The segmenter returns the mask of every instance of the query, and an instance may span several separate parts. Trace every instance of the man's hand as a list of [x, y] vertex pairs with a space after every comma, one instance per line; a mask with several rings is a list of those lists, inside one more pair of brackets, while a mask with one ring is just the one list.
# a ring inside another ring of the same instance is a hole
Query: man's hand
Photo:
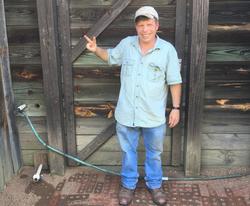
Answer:
[[84, 37], [87, 41], [88, 43], [86, 44], [86, 48], [90, 51], [94, 53], [94, 54], [102, 59], [102, 60], [107, 61], [108, 61], [108, 53], [106, 49], [102, 49], [102, 48], [97, 46], [96, 39], [96, 37], [94, 37], [91, 39], [86, 35], [84, 35]]
[[87, 41], [89, 43], [86, 44], [86, 48], [90, 51], [94, 53], [96, 52], [97, 48], [96, 37], [93, 37], [92, 40], [86, 35], [84, 35], [84, 37]]
[[176, 109], [172, 109], [169, 115], [169, 121], [168, 123], [170, 128], [172, 128], [176, 126], [179, 122], [180, 118], [180, 110]]

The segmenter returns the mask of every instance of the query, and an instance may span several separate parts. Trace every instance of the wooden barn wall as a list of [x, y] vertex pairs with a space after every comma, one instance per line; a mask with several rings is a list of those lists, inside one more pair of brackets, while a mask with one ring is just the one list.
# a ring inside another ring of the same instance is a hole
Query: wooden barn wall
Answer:
[[[28, 104], [27, 112], [43, 139], [47, 141], [46, 120], [46, 111], [44, 100], [39, 36], [36, 4], [35, 0], [9, 0], [5, 2], [5, 7], [10, 53], [10, 59], [14, 91], [17, 104]], [[89, 52], [86, 51], [74, 62], [73, 69], [76, 124], [77, 144], [78, 151], [84, 148], [90, 141], [113, 121], [114, 106], [117, 100], [119, 88], [119, 68], [109, 66]], [[159, 35], [173, 43], [174, 43], [175, 19], [175, 1], [171, 0], [142, 1], [138, 0], [134, 0], [104, 32], [98, 38], [98, 44], [106, 48], [115, 46], [122, 38], [135, 33], [133, 25], [133, 16], [136, 9], [141, 6], [150, 4], [158, 10], [161, 18], [161, 26]], [[77, 0], [70, 0], [70, 11], [72, 46], [76, 44], [84, 32], [85, 34], [115, 1], [115, 0]], [[17, 117], [22, 153], [25, 165], [34, 165], [34, 154], [47, 152], [41, 144], [37, 141], [23, 117]], [[112, 138], [87, 160], [90, 162], [99, 165], [120, 165], [120, 150], [115, 137]], [[168, 164], [170, 160], [170, 138], [166, 138], [165, 151], [163, 155], [164, 160], [163, 164]], [[144, 153], [143, 148], [141, 145], [138, 153]], [[138, 162], [143, 165], [143, 154]], [[170, 136], [170, 130], [167, 135]]]
[[[211, 0], [210, 5], [208, 35], [208, 43], [206, 77], [204, 115], [202, 126], [202, 167], [211, 166], [227, 166], [250, 165], [250, 114], [249, 110], [250, 88], [250, 45], [249, 41], [250, 23], [249, 9], [250, 5], [250, 0], [229, 1]], [[35, 0], [5, 0], [5, 7], [13, 84], [16, 99], [18, 104], [26, 103], [28, 107], [28, 113], [42, 137], [46, 140], [47, 136], [46, 125], [46, 111], [44, 103], [38, 24]], [[84, 52], [74, 64], [73, 69], [77, 142], [79, 151], [112, 121], [113, 111], [119, 88], [119, 68], [110, 67], [88, 52]], [[133, 21], [133, 14], [138, 6], [150, 4], [156, 7], [161, 17], [161, 26], [159, 35], [174, 43], [175, 19], [175, 1], [171, 0], [142, 1], [134, 0], [131, 4], [101, 35], [98, 39], [100, 46], [111, 47], [116, 45], [123, 37], [134, 34]], [[72, 46], [76, 44], [79, 39], [105, 12], [115, 0], [84, 0], [70, 0]], [[20, 136], [22, 153], [25, 165], [33, 165], [34, 154], [38, 152], [47, 152], [35, 139], [27, 124], [21, 116], [17, 118]], [[115, 138], [111, 138], [101, 149], [90, 157], [88, 161], [98, 164], [103, 164], [103, 159], [109, 159], [105, 164], [120, 165], [119, 150]], [[166, 145], [165, 154], [168, 164], [170, 153], [170, 138], [166, 138]], [[142, 147], [139, 152], [143, 152]]]
[[250, 165], [250, 38], [250, 15], [249, 11], [250, 5], [250, 0], [241, 0], [235, 1], [229, 0], [225, 1], [219, 0], [211, 0], [210, 4], [208, 34], [208, 43], [205, 88], [205, 95], [204, 116], [202, 124], [202, 167], [215, 166], [223, 166], [229, 167]]

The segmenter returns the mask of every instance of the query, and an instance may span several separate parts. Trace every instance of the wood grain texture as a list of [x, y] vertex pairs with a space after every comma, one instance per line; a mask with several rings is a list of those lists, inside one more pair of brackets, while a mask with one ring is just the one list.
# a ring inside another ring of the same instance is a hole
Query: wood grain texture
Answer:
[[[41, 56], [43, 71], [43, 85], [46, 108], [47, 118], [47, 125], [48, 141], [50, 145], [62, 151], [65, 151], [64, 146], [64, 137], [62, 103], [63, 103], [62, 94], [61, 81], [60, 60], [58, 48], [58, 34], [57, 25], [58, 23], [56, 18], [57, 14], [56, 2], [47, 0], [37, 0], [37, 8], [39, 28], [40, 38]], [[54, 153], [50, 152], [49, 157], [50, 172], [53, 173], [63, 175], [65, 170], [65, 165], [63, 157]]]
[[79, 150], [78, 155], [81, 159], [85, 160], [86, 159], [95, 152], [104, 144], [116, 133], [115, 124], [116, 126], [115, 121], [114, 121], [91, 141], [87, 146], [80, 151]]
[[197, 0], [193, 0], [190, 5], [191, 11], [190, 15], [191, 17], [191, 23], [189, 49], [188, 49], [190, 54], [189, 59], [189, 82], [187, 88], [187, 92], [188, 98], [186, 102], [187, 104], [186, 116], [185, 147], [186, 154], [185, 155], [185, 174], [188, 176], [196, 176], [200, 174], [201, 158], [201, 135], [200, 131], [202, 115], [204, 91], [205, 77], [206, 51], [207, 33], [209, 1], [207, 0], [201, 1]]
[[[186, 18], [187, 2], [183, 0], [177, 0], [176, 3], [176, 16], [175, 43], [175, 47], [177, 51], [178, 55], [178, 57], [183, 63], [181, 63], [181, 68], [182, 78], [183, 78], [185, 71], [183, 71], [184, 66], [183, 66], [184, 60], [185, 46], [185, 42], [186, 32], [185, 34], [186, 28]], [[181, 124], [183, 124], [183, 120], [181, 117], [179, 123], [172, 131], [172, 139], [171, 144], [172, 142], [171, 161], [171, 165], [176, 166], [180, 166], [182, 157], [182, 152], [183, 150], [181, 149], [182, 143], [182, 137]], [[184, 92], [183, 92], [181, 100], [185, 99]], [[182, 91], [185, 91], [185, 87], [184, 89], [182, 84]], [[182, 81], [185, 82], [185, 80]], [[182, 114], [182, 109], [181, 112]]]
[[[101, 18], [99, 18], [98, 22], [93, 26], [91, 28], [87, 33], [88, 36], [90, 37], [94, 36], [96, 37], [113, 21], [128, 5], [131, 1], [132, 0], [120, 0], [116, 2], [112, 6], [109, 11], [104, 14]], [[82, 38], [73, 49], [72, 52], [72, 62], [85, 50], [87, 42], [84, 38]]]
[[[63, 100], [64, 102], [63, 107], [64, 119], [63, 125], [65, 133], [66, 149], [67, 153], [76, 156], [76, 144], [75, 125], [74, 104], [73, 81], [73, 76], [71, 58], [71, 45], [70, 26], [70, 22], [69, 1], [67, 0], [57, 0], [58, 14], [58, 24], [59, 42], [61, 50], [61, 62], [62, 78]], [[75, 162], [68, 160], [68, 165], [72, 166], [76, 165]]]
[[12, 84], [10, 68], [9, 55], [8, 41], [5, 16], [4, 1], [2, 0], [0, 2], [0, 29], [1, 27], [0, 34], [0, 67], [1, 75], [0, 73], [1, 83], [1, 90], [3, 91], [2, 95], [4, 104], [3, 103], [4, 109], [4, 114], [6, 118], [6, 122], [7, 126], [5, 129], [7, 129], [6, 133], [9, 140], [9, 144], [7, 150], [11, 151], [11, 157], [12, 165], [14, 173], [17, 173], [22, 165], [21, 155], [20, 150], [20, 145], [17, 127], [15, 114], [16, 108], [13, 91]]

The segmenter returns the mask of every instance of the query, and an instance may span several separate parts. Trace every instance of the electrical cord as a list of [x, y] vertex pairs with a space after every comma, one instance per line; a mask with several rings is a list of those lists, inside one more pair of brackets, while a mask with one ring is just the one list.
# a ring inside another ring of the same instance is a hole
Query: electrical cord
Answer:
[[[66, 153], [47, 144], [40, 136], [36, 130], [33, 124], [28, 116], [25, 111], [24, 111], [27, 106], [25, 104], [18, 106], [17, 111], [23, 116], [24, 116], [28, 123], [37, 140], [45, 147], [49, 150], [63, 156], [68, 158], [82, 165], [98, 170], [102, 172], [118, 176], [121, 176], [120, 173], [106, 169], [97, 166], [86, 162], [87, 161], [83, 161], [78, 158], [73, 156]], [[250, 174], [246, 173], [247, 174], [236, 174], [221, 176], [209, 176], [189, 177], [162, 177], [163, 182], [164, 181], [200, 181], [211, 180], [224, 179], [241, 177], [250, 175]], [[144, 177], [139, 177], [142, 178]]]

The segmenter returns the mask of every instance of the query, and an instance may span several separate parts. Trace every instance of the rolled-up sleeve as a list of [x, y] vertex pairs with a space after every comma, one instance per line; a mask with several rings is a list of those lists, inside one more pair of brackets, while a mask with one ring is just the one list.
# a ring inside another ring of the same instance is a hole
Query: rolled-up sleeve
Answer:
[[180, 66], [179, 61], [176, 50], [175, 49], [172, 45], [168, 52], [168, 59], [166, 71], [166, 80], [168, 85], [171, 85], [178, 84], [182, 83], [182, 80], [180, 70]]
[[108, 50], [108, 64], [113, 65], [119, 65], [119, 67], [122, 63], [122, 61], [123, 51], [124, 53], [123, 48], [124, 40], [122, 40], [116, 47], [108, 49], [107, 52]]

